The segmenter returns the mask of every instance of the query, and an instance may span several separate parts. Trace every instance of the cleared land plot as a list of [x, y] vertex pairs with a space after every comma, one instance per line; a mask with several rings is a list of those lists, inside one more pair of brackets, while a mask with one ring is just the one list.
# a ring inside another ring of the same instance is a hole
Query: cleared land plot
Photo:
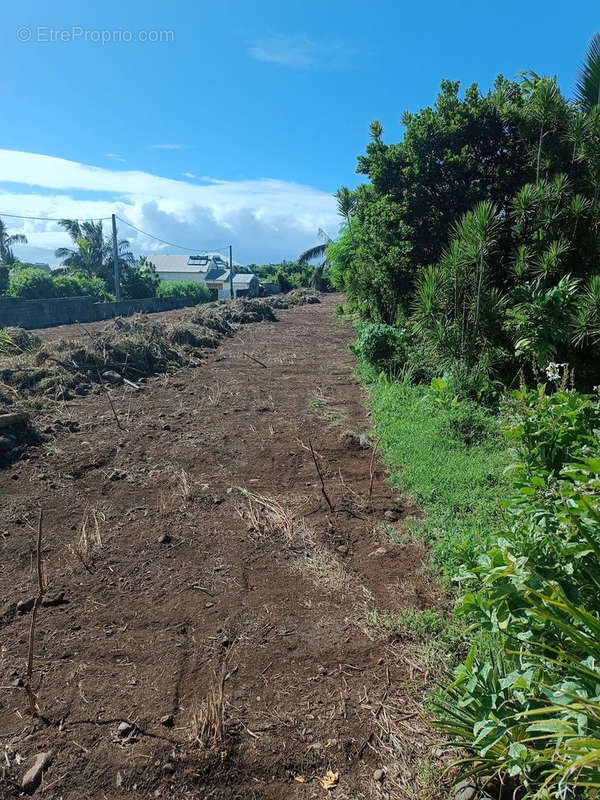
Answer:
[[[412, 642], [393, 639], [370, 625], [373, 613], [436, 606], [444, 601], [423, 567], [427, 555], [419, 545], [392, 543], [384, 531], [417, 511], [401, 505], [386, 485], [384, 472], [375, 459], [370, 498], [372, 451], [360, 436], [369, 426], [359, 387], [350, 377], [354, 362], [345, 349], [353, 331], [334, 322], [332, 313], [339, 296], [324, 296], [321, 304], [276, 311], [278, 321], [244, 325], [195, 367], [148, 380], [141, 391], [111, 386], [111, 398], [125, 430], [118, 429], [105, 395], [99, 391], [49, 406], [36, 420], [46, 439], [0, 473], [0, 594], [5, 604], [0, 610], [0, 747], [7, 753], [0, 797], [16, 797], [29, 757], [52, 748], [53, 759], [36, 794], [53, 797], [295, 798], [324, 797], [321, 780], [329, 770], [339, 774], [336, 798], [417, 797], [430, 738], [419, 718], [420, 699], [429, 682], [427, 668], [416, 662]], [[45, 721], [31, 716], [23, 687], [31, 615], [15, 607], [36, 594], [35, 539], [39, 507], [44, 508], [43, 565], [47, 586], [37, 623], [33, 685]], [[375, 769], [388, 768], [382, 783], [373, 778]]]

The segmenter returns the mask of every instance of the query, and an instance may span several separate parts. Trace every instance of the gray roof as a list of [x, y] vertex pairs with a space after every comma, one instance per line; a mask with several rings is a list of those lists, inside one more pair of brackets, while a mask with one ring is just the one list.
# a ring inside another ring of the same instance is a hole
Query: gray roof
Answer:
[[153, 254], [147, 256], [147, 259], [154, 264], [158, 272], [177, 272], [204, 273], [213, 269], [222, 269], [221, 265], [226, 263], [220, 256], [208, 255], [171, 255]]
[[207, 271], [205, 276], [205, 280], [210, 281], [224, 281], [229, 280], [229, 270], [224, 270], [221, 268], [214, 268]]
[[234, 275], [233, 279], [233, 283], [250, 284], [256, 276], [251, 273], [242, 273]]

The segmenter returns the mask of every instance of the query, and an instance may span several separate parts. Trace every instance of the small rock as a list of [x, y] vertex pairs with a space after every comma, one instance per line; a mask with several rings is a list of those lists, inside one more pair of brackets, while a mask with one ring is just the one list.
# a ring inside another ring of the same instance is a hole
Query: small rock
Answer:
[[398, 513], [392, 510], [392, 509], [388, 509], [384, 512], [384, 516], [387, 521], [394, 522], [398, 520]]
[[454, 788], [453, 796], [454, 800], [473, 800], [476, 794], [476, 790], [467, 780], [463, 780], [458, 783]]
[[20, 688], [24, 686], [24, 681], [20, 678], [15, 678], [11, 683], [11, 687], [14, 688]]
[[205, 604], [205, 608], [210, 608], [214, 607], [215, 604], [213, 602], [209, 601], [208, 600]]
[[172, 728], [174, 725], [174, 715], [172, 714], [167, 714], [162, 717], [160, 721], [161, 725], [168, 728]]
[[336, 548], [339, 553], [345, 557], [348, 553], [348, 547], [345, 545], [341, 545]]
[[32, 764], [22, 778], [21, 786], [27, 793], [32, 793], [37, 787], [40, 784], [43, 772], [49, 767], [52, 761], [52, 751], [45, 751], [34, 756]]
[[169, 534], [165, 533], [160, 536], [158, 540], [160, 544], [167, 544], [171, 543], [172, 539], [172, 538]]
[[380, 768], [381, 769], [376, 769], [373, 774], [373, 779], [377, 782], [381, 782], [384, 780], [385, 776], [385, 772], [384, 770]]
[[387, 553], [387, 549], [384, 547], [380, 547], [375, 550], [370, 553], [369, 552], [369, 557], [377, 557], [385, 555]]
[[108, 382], [115, 385], [121, 385], [123, 382], [123, 377], [118, 373], [112, 370], [106, 370], [101, 376]]
[[32, 610], [35, 602], [35, 598], [30, 598], [26, 600], [22, 600], [17, 603], [17, 611], [19, 614], [23, 614], [27, 613]]
[[362, 449], [369, 449], [372, 443], [370, 437], [364, 433], [359, 434], [359, 444]]
[[122, 738], [128, 737], [134, 730], [134, 726], [131, 723], [123, 721], [119, 725], [117, 729], [117, 735]]

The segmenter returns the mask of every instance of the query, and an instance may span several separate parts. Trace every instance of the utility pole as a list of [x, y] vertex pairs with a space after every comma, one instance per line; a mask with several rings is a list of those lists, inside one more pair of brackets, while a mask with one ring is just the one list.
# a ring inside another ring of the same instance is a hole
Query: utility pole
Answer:
[[114, 213], [112, 215], [112, 243], [113, 257], [114, 277], [115, 295], [116, 301], [120, 301], [120, 288], [119, 265], [118, 253], [117, 236], [116, 217]]
[[230, 299], [232, 300], [234, 299], [233, 282], [233, 273], [232, 250], [232, 245], [229, 245], [229, 263], [230, 277], [229, 275], [230, 283]]

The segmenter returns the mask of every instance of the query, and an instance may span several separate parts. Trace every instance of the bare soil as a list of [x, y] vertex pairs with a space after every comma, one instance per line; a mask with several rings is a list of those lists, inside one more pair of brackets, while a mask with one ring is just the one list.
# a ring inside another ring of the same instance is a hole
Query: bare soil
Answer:
[[[34, 754], [52, 749], [53, 759], [35, 795], [47, 798], [291, 798], [369, 798], [418, 796], [420, 759], [427, 755], [431, 737], [419, 713], [429, 679], [407, 642], [392, 641], [369, 624], [370, 611], [439, 606], [444, 599], [423, 568], [427, 553], [417, 544], [392, 544], [378, 523], [397, 526], [419, 510], [403, 504], [386, 485], [385, 472], [359, 434], [370, 429], [361, 389], [352, 378], [353, 360], [346, 348], [353, 331], [333, 320], [332, 310], [340, 298], [329, 294], [321, 303], [277, 311], [278, 321], [244, 325], [198, 366], [150, 379], [138, 393], [127, 387], [111, 388], [111, 397], [124, 429], [118, 430], [106, 396], [100, 392], [47, 406], [35, 422], [46, 438], [0, 475], [0, 798], [19, 797], [22, 776]], [[31, 612], [15, 605], [34, 598], [37, 590], [35, 551], [39, 509], [43, 509], [43, 568], [47, 588], [37, 617], [33, 683], [42, 717], [32, 716], [24, 688]], [[319, 783], [329, 770], [339, 775], [330, 791]], [[376, 769], [385, 769], [382, 782], [373, 778]]]

